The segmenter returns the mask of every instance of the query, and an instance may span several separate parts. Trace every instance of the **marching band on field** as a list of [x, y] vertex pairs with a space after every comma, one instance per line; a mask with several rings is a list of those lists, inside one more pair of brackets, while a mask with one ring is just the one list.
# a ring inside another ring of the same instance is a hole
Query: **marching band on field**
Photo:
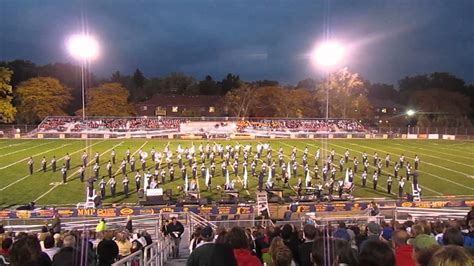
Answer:
[[[374, 169], [371, 181], [374, 190], [377, 190], [380, 176], [387, 175], [386, 192], [392, 194], [393, 179], [398, 180], [398, 192], [396, 196], [402, 198], [404, 194], [405, 184], [412, 176], [412, 182], [415, 188], [421, 191], [418, 181], [418, 169], [421, 162], [417, 154], [414, 158], [414, 167], [407, 161], [404, 154], [399, 155], [398, 161], [392, 162], [390, 154], [386, 154], [383, 159], [376, 151], [372, 157], [372, 164], [370, 164], [368, 154], [363, 151], [360, 162], [355, 155], [351, 163], [350, 151], [346, 149], [337, 162], [336, 151], [332, 148], [323, 162], [320, 148], [316, 149], [311, 163], [308, 146], [300, 153], [296, 147], [292, 147], [291, 154], [285, 154], [283, 148], [279, 146], [275, 160], [273, 147], [267, 143], [259, 143], [254, 146], [249, 144], [243, 145], [238, 143], [234, 145], [217, 143], [198, 144], [197, 149], [193, 142], [189, 148], [178, 145], [175, 151], [171, 151], [169, 142], [161, 153], [152, 147], [150, 155], [140, 148], [138, 152], [138, 162], [128, 147], [116, 173], [113, 172], [113, 166], [118, 162], [115, 148], [110, 151], [110, 159], [105, 165], [106, 175], [100, 175], [100, 154], [96, 151], [92, 162], [88, 162], [88, 154], [85, 150], [81, 157], [82, 163], [77, 171], [80, 182], [85, 181], [85, 170], [91, 163], [93, 175], [87, 180], [87, 187], [91, 192], [94, 188], [94, 182], [100, 179], [99, 186], [101, 198], [106, 198], [106, 188], [109, 187], [112, 198], [116, 196], [117, 174], [121, 172], [122, 178], [123, 195], [129, 196], [129, 180], [127, 174], [131, 172], [136, 174], [133, 179], [137, 191], [142, 188], [147, 189], [157, 188], [167, 183], [175, 181], [175, 164], [180, 173], [181, 179], [184, 183], [177, 189], [186, 192], [200, 191], [198, 179], [204, 179], [205, 191], [212, 191], [213, 185], [218, 189], [229, 191], [241, 189], [246, 191], [249, 187], [249, 180], [253, 178], [257, 183], [258, 191], [276, 189], [275, 182], [283, 182], [282, 187], [294, 190], [298, 196], [302, 196], [303, 190], [310, 191], [319, 197], [326, 191], [331, 197], [335, 190], [340, 198], [344, 192], [351, 193], [354, 187], [354, 177], [359, 171], [359, 162], [363, 168], [360, 175], [362, 187], [366, 187], [371, 170]], [[64, 163], [61, 168], [62, 182], [66, 184], [68, 177], [68, 172], [71, 168], [71, 157], [68, 152], [63, 158]], [[213, 184], [213, 180], [216, 176], [219, 163], [221, 176], [225, 178], [225, 182], [222, 186]], [[34, 161], [31, 156], [28, 161], [28, 168], [31, 176], [34, 172]], [[54, 173], [57, 169], [57, 160], [54, 155], [49, 165]], [[46, 173], [48, 166], [47, 159], [43, 157], [40, 170]], [[289, 182], [291, 178], [297, 178], [296, 186], [290, 186]], [[304, 169], [303, 174], [298, 176], [300, 168]], [[388, 171], [393, 164], [393, 172]], [[147, 161], [153, 165], [147, 167]], [[400, 173], [403, 168], [405, 173]], [[242, 184], [237, 187], [236, 183]]]

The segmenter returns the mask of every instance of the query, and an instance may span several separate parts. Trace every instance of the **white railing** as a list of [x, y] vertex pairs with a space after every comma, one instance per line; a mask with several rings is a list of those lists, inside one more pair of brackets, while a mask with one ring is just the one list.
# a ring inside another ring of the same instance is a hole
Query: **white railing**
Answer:
[[441, 209], [429, 208], [423, 208], [401, 207], [397, 207], [394, 212], [394, 216], [395, 220], [405, 220], [401, 217], [408, 217], [416, 220], [420, 219], [427, 220], [448, 220], [461, 219], [465, 219], [466, 216], [469, 210], [467, 209], [449, 209], [445, 208]]

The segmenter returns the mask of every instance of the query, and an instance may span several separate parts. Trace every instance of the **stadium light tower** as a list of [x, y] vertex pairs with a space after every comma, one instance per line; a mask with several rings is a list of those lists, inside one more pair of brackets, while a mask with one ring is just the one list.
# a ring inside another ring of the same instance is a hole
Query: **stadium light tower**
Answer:
[[82, 98], [82, 117], [85, 121], [85, 68], [88, 62], [98, 57], [99, 53], [99, 45], [95, 38], [87, 34], [76, 34], [69, 37], [67, 41], [67, 48], [69, 52], [73, 57], [81, 62], [81, 76]]
[[[339, 42], [331, 40], [329, 40], [319, 44], [316, 48], [315, 48], [311, 54], [311, 58], [312, 62], [315, 66], [323, 69], [326, 78], [328, 78], [328, 73], [335, 67], [339, 65], [342, 60], [344, 56], [345, 50], [343, 46]], [[326, 123], [329, 117], [329, 80], [326, 89]]]

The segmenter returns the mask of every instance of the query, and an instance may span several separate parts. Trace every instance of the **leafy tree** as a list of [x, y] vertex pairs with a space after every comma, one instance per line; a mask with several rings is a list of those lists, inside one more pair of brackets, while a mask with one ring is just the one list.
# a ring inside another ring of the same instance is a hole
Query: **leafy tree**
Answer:
[[278, 81], [268, 80], [259, 80], [255, 82], [255, 85], [258, 87], [264, 87], [275, 86], [279, 86], [279, 82]]
[[[133, 106], [128, 102], [129, 94], [127, 90], [118, 83], [105, 83], [91, 89], [89, 93], [87, 98], [86, 109], [86, 116], [125, 116], [134, 115], [135, 113]], [[82, 108], [75, 113], [82, 114]]]
[[146, 79], [142, 72], [137, 68], [135, 72], [134, 73], [133, 78], [134, 84], [136, 88], [143, 88], [144, 84]]
[[236, 88], [227, 92], [224, 98], [224, 102], [225, 102], [229, 111], [229, 115], [235, 117], [249, 117], [249, 111], [250, 107], [255, 101], [254, 94], [255, 96], [255, 87], [248, 84], [244, 84], [238, 88]]
[[26, 60], [13, 60], [15, 61], [1, 62], [0, 61], [0, 65], [13, 71], [13, 75], [11, 76], [11, 80], [10, 85], [13, 86], [13, 89], [22, 82], [34, 77], [38, 77], [38, 68], [35, 64], [30, 61]]
[[199, 93], [205, 95], [216, 95], [220, 94], [220, 87], [217, 83], [217, 82], [213, 80], [213, 78], [209, 75], [207, 75], [204, 80], [200, 81], [198, 85], [199, 89]]
[[224, 93], [224, 94], [233, 89], [234, 89], [238, 88], [241, 84], [240, 78], [239, 75], [234, 75], [230, 73], [229, 72], [225, 78], [224, 78], [220, 84], [222, 88], [222, 93]]
[[393, 85], [391, 85], [380, 83], [376, 83], [374, 84], [367, 84], [368, 96], [369, 98], [384, 99], [390, 99], [394, 101], [394, 102], [398, 102], [399, 100], [399, 92], [395, 89]]
[[[356, 109], [350, 104], [354, 103], [354, 98], [361, 95], [367, 95], [367, 91], [364, 87], [364, 83], [358, 73], [351, 73], [346, 67], [329, 75], [328, 81], [323, 83], [317, 92], [317, 96], [321, 103], [321, 107], [326, 108], [326, 90], [329, 89], [329, 117], [334, 118], [348, 118], [349, 109]], [[325, 114], [325, 110], [321, 110], [323, 114]]]
[[36, 78], [33, 78], [21, 83], [17, 89], [17, 93], [20, 104], [18, 107], [18, 117], [23, 121], [27, 123], [36, 123], [48, 116], [57, 116], [66, 115], [65, 109], [69, 104], [72, 99], [71, 93], [69, 88], [64, 86], [59, 80], [49, 77], [40, 77]]
[[14, 121], [16, 112], [16, 108], [12, 104], [13, 97], [12, 94], [12, 87], [10, 83], [13, 72], [6, 68], [0, 66], [0, 122], [5, 123], [10, 123]]

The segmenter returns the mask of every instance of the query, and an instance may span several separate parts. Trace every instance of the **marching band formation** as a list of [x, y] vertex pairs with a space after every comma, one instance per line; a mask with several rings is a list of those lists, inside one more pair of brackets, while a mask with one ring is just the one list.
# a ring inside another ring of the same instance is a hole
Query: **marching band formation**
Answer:
[[[373, 161], [365, 151], [360, 158], [356, 156], [352, 157], [348, 149], [338, 157], [334, 149], [330, 150], [324, 159], [321, 148], [316, 148], [312, 155], [307, 146], [302, 151], [293, 146], [288, 155], [281, 146], [275, 151], [270, 143], [259, 143], [255, 145], [238, 143], [234, 145], [208, 142], [196, 146], [192, 142], [190, 147], [184, 147], [179, 143], [174, 151], [168, 142], [163, 151], [151, 150], [149, 154], [141, 149], [137, 151], [137, 160], [128, 148], [122, 160], [118, 162], [115, 148], [111, 151], [110, 158], [106, 164], [106, 172], [101, 174], [100, 155], [97, 151], [90, 162], [88, 153], [84, 151], [81, 157], [81, 164], [76, 172], [81, 182], [86, 181], [88, 194], [92, 196], [95, 182], [99, 181], [99, 191], [102, 199], [106, 197], [106, 188], [109, 187], [112, 198], [116, 196], [117, 176], [121, 173], [124, 197], [129, 197], [130, 190], [128, 174], [134, 173], [135, 190], [159, 188], [169, 182], [179, 181], [177, 189], [187, 194], [198, 195], [201, 190], [210, 191], [214, 188], [226, 191], [237, 191], [248, 190], [250, 181], [254, 180], [259, 191], [265, 190], [269, 191], [287, 188], [294, 191], [299, 197], [311, 195], [317, 200], [325, 196], [331, 199], [336, 192], [339, 198], [350, 198], [355, 187], [354, 182], [355, 175], [360, 175], [362, 187], [366, 187], [371, 174], [372, 189], [380, 190], [379, 181], [382, 176], [386, 175], [386, 192], [401, 198], [405, 196], [405, 183], [411, 179], [415, 188], [421, 191], [418, 181], [419, 156], [415, 155], [412, 166], [402, 153], [395, 162], [388, 153], [384, 158], [376, 152], [371, 156]], [[68, 172], [71, 168], [71, 156], [67, 154], [63, 157], [64, 163], [60, 170], [63, 184], [67, 182]], [[43, 156], [40, 169], [46, 173], [49, 161]], [[49, 164], [53, 172], [57, 171], [57, 160], [54, 155]], [[225, 183], [214, 185], [214, 179], [218, 174], [225, 178]], [[28, 163], [30, 175], [34, 173], [34, 160], [30, 157]], [[398, 193], [391, 192], [394, 180], [398, 180]], [[92, 165], [92, 175], [86, 179], [86, 169]], [[199, 187], [198, 179], [204, 180], [205, 188]], [[120, 165], [118, 171], [114, 172], [112, 167], [116, 164]], [[290, 185], [290, 179], [297, 179], [296, 185]]]

